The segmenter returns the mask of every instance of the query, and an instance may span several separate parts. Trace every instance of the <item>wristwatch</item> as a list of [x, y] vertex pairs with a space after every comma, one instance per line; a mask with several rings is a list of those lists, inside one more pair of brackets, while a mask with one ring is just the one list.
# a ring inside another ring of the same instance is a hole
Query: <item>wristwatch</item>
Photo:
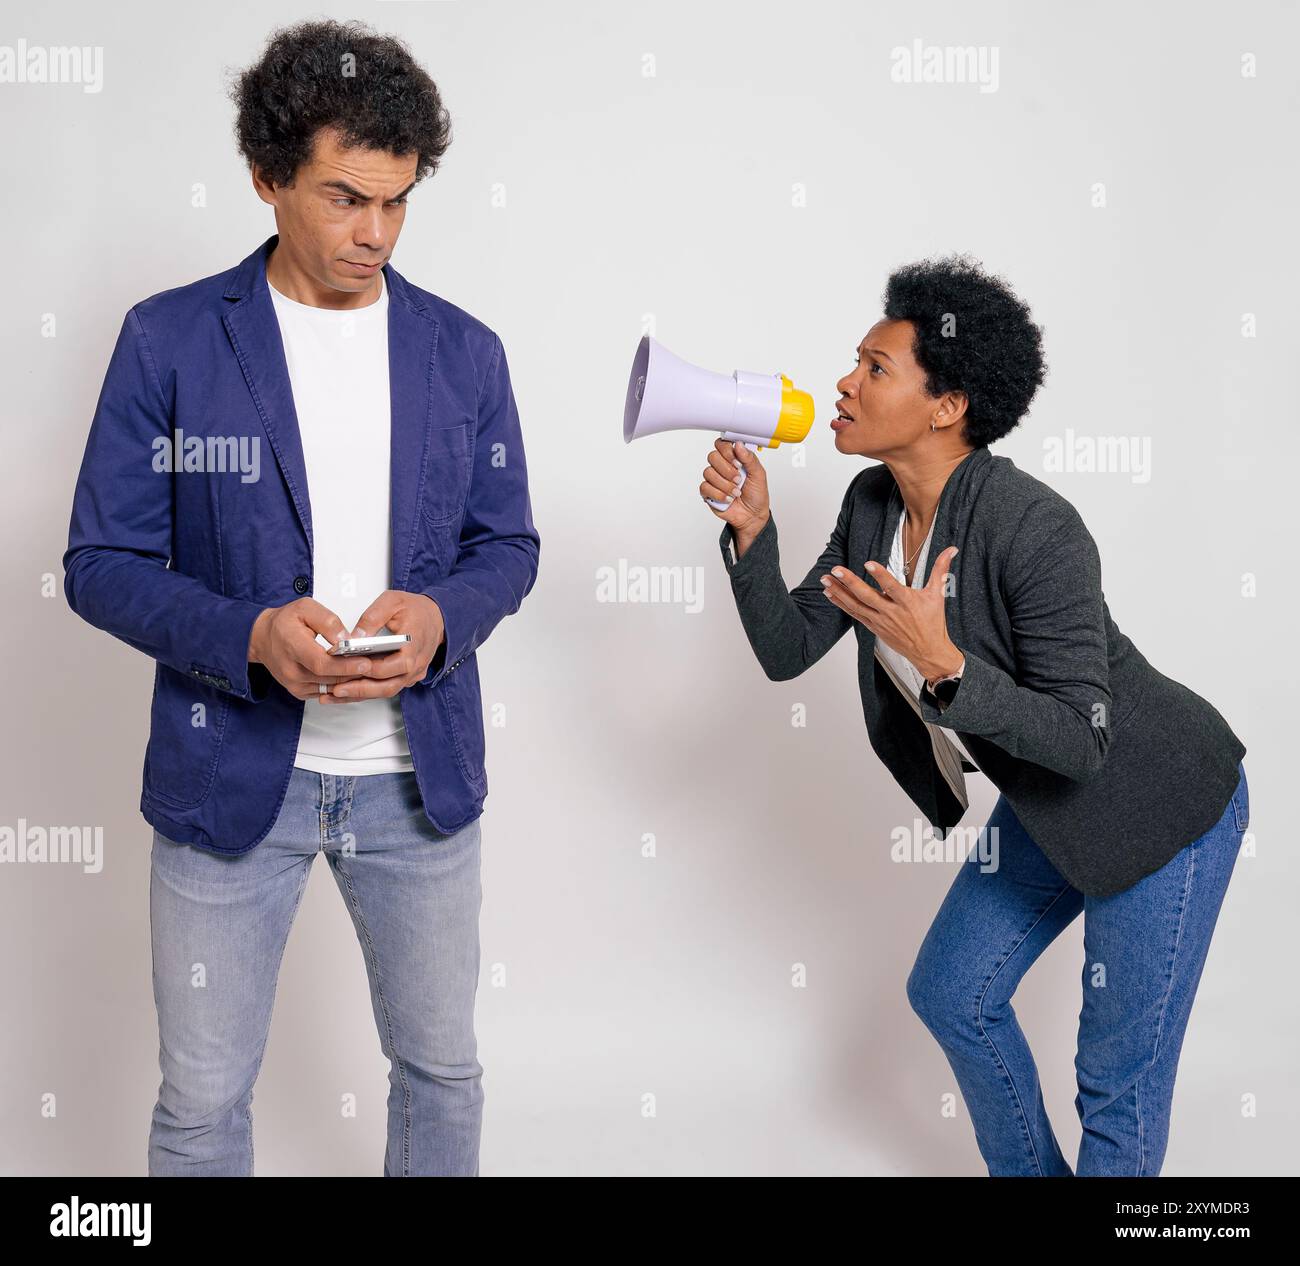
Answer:
[[955, 673], [938, 679], [932, 683], [927, 681], [927, 687], [935, 698], [943, 705], [950, 704], [953, 700], [966, 665], [964, 655], [961, 667]]

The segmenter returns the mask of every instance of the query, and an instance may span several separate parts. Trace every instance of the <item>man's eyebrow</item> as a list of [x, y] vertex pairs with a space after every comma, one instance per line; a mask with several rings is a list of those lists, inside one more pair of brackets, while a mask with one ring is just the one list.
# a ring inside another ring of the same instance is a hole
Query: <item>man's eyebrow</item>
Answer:
[[[369, 196], [355, 189], [342, 180], [331, 180], [323, 182], [321, 187], [336, 189], [348, 196], [364, 201], [370, 201]], [[405, 197], [416, 186], [414, 181], [396, 197]]]
[[861, 347], [857, 350], [860, 352], [865, 351], [881, 358], [893, 364], [896, 364], [891, 357], [880, 349], [867, 347], [866, 349]]

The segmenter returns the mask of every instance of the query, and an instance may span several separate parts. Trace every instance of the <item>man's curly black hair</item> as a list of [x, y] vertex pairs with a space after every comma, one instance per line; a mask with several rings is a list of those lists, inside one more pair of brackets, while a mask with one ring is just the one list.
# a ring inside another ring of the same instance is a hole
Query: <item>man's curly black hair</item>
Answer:
[[913, 355], [926, 375], [926, 391], [933, 397], [948, 391], [965, 392], [968, 402], [963, 422], [965, 440], [975, 448], [985, 447], [1009, 433], [1019, 423], [1046, 374], [1041, 328], [1032, 322], [1028, 306], [1018, 299], [1002, 279], [985, 273], [978, 262], [963, 254], [924, 261], [901, 266], [890, 275], [883, 297], [885, 318], [910, 321], [914, 326]]
[[451, 140], [450, 119], [434, 81], [415, 61], [405, 44], [395, 37], [379, 35], [361, 21], [339, 22], [321, 19], [301, 22], [272, 33], [260, 61], [238, 75], [229, 92], [238, 109], [235, 131], [241, 153], [277, 186], [291, 185], [300, 166], [311, 159], [314, 134], [323, 126], [337, 127], [343, 144], [403, 155], [418, 152], [417, 182], [434, 173]]

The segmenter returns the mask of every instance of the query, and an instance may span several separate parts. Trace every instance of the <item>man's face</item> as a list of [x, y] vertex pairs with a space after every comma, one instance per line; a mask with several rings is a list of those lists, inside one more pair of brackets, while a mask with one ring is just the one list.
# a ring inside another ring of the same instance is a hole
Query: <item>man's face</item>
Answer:
[[419, 154], [396, 156], [380, 150], [342, 147], [333, 128], [322, 128], [316, 135], [312, 159], [298, 169], [292, 186], [272, 186], [254, 172], [254, 185], [262, 199], [274, 206], [279, 241], [275, 253], [284, 252], [293, 271], [315, 283], [323, 291], [356, 293], [373, 289], [375, 275], [392, 254], [404, 221], [407, 195], [414, 184]]

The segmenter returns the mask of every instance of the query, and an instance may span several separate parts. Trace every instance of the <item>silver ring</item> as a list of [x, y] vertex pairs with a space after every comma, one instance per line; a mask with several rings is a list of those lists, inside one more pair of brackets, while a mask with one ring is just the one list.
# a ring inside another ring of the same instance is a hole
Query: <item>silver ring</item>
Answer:
[[329, 693], [329, 687], [327, 683], [323, 682], [318, 682], [318, 693], [322, 695]]

